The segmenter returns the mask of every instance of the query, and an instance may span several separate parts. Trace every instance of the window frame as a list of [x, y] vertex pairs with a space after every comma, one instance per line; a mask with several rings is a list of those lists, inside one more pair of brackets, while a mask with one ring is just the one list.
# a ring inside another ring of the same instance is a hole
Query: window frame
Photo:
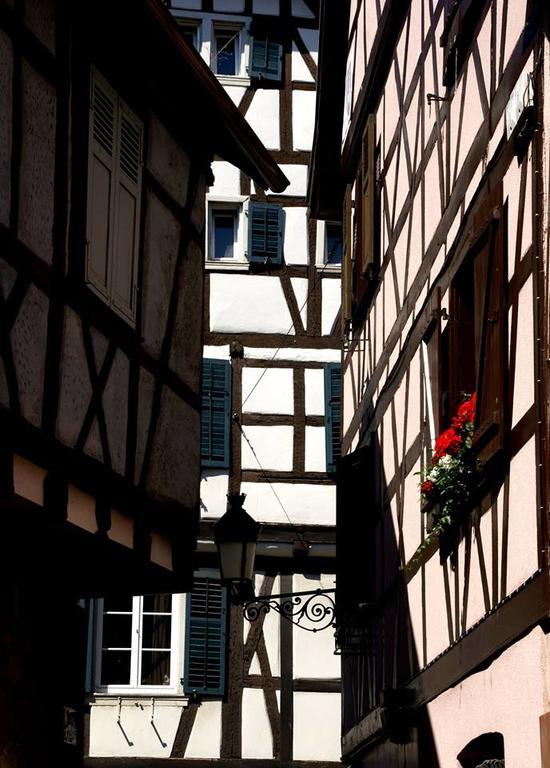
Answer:
[[[248, 71], [250, 52], [250, 27], [252, 19], [248, 16], [211, 13], [204, 14], [200, 12], [172, 8], [171, 13], [177, 22], [182, 24], [196, 22], [199, 29], [198, 37], [199, 43], [197, 50], [220, 83], [227, 86], [249, 86], [251, 82]], [[218, 75], [215, 71], [215, 26], [221, 28], [225, 27], [239, 30], [238, 43], [238, 67], [235, 75]]]
[[[206, 220], [206, 246], [205, 263], [207, 269], [215, 269], [234, 268], [248, 269], [247, 249], [246, 245], [248, 238], [247, 215], [249, 198], [245, 196], [236, 196], [206, 195], [206, 202], [207, 211]], [[232, 258], [226, 259], [216, 259], [212, 257], [215, 246], [215, 237], [214, 218], [217, 212], [234, 212], [237, 220], [237, 232], [234, 244], [234, 254]]]
[[170, 696], [183, 693], [181, 682], [181, 661], [183, 652], [181, 627], [183, 618], [183, 602], [186, 594], [172, 594], [171, 630], [170, 645], [170, 683], [166, 685], [147, 685], [139, 683], [141, 672], [141, 655], [144, 650], [141, 641], [143, 615], [149, 612], [143, 610], [143, 600], [145, 596], [132, 596], [132, 608], [130, 660], [130, 680], [128, 684], [101, 683], [103, 642], [104, 598], [98, 598], [95, 602], [94, 653], [94, 692], [100, 695], [139, 695]]

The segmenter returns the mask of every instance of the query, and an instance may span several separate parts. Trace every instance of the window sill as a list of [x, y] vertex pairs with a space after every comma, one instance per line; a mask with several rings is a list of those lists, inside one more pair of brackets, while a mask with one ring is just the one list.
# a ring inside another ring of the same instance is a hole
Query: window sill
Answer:
[[318, 273], [324, 272], [322, 273], [337, 274], [341, 274], [341, 264], [328, 265], [330, 264], [317, 263], [316, 266]]
[[245, 76], [233, 75], [234, 76], [226, 75], [216, 75], [218, 82], [223, 86], [231, 86], [250, 87], [251, 81], [249, 77]]
[[234, 260], [236, 261], [217, 262], [219, 261], [205, 261], [205, 267], [206, 271], [249, 271], [249, 261], [240, 261]]
[[155, 707], [172, 706], [188, 706], [189, 702], [189, 696], [182, 694], [176, 694], [172, 691], [165, 693], [152, 692], [148, 694], [140, 693], [100, 693], [90, 694], [87, 699], [87, 703], [94, 706], [117, 707], [120, 699], [121, 706], [127, 707], [129, 706], [134, 707], [149, 703], [154, 699], [155, 701]]

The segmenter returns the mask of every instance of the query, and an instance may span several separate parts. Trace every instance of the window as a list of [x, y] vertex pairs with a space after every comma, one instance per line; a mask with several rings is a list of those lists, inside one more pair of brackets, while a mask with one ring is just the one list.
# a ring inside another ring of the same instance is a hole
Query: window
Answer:
[[93, 70], [91, 85], [91, 114], [89, 132], [86, 280], [90, 287], [110, 306], [127, 320], [135, 321], [137, 285], [137, 264], [139, 245], [139, 222], [142, 164], [143, 124], [98, 73]]
[[202, 465], [206, 467], [229, 467], [229, 463], [231, 396], [231, 368], [228, 361], [211, 359], [203, 359], [202, 391], [201, 432], [201, 455]]
[[98, 612], [96, 654], [96, 687], [107, 692], [140, 688], [164, 690], [175, 690], [179, 679], [174, 657], [179, 622], [178, 597], [167, 594], [105, 598], [98, 601]]
[[214, 25], [214, 37], [212, 69], [217, 75], [234, 76], [240, 74], [240, 28], [228, 27], [221, 27]]
[[246, 263], [245, 247], [246, 232], [245, 201], [246, 197], [232, 198], [223, 198], [219, 199], [213, 198], [208, 198], [207, 239], [207, 261], [218, 265], [226, 263]]
[[328, 265], [340, 265], [342, 261], [343, 240], [342, 239], [342, 226], [337, 223], [327, 222], [325, 228], [325, 254], [324, 263]]
[[248, 210], [248, 255], [249, 261], [263, 264], [268, 266], [282, 264], [283, 227], [283, 210], [281, 206], [263, 203], [250, 203]]
[[212, 244], [212, 258], [215, 260], [223, 260], [234, 259], [237, 255], [238, 223], [238, 216], [235, 211], [214, 209], [212, 216], [213, 225], [212, 230], [213, 243]]
[[282, 60], [283, 48], [281, 44], [265, 39], [261, 39], [253, 38], [251, 42], [251, 59], [249, 69], [249, 73], [252, 78], [281, 81], [282, 77]]
[[185, 639], [184, 676], [183, 685], [185, 694], [195, 693], [210, 696], [223, 696], [225, 691], [227, 609], [228, 603], [227, 589], [217, 579], [196, 577], [193, 583], [193, 590], [187, 597]]
[[341, 457], [341, 368], [340, 364], [327, 364], [325, 367], [325, 431], [327, 472], [336, 472], [336, 461]]
[[444, 0], [444, 26], [440, 41], [440, 45], [444, 48], [443, 61], [443, 84], [448, 87], [453, 87], [457, 81], [463, 66], [470, 52], [472, 42], [475, 38], [475, 28], [488, 9], [488, 5], [474, 0]]
[[199, 21], [181, 21], [179, 24], [179, 29], [181, 36], [185, 39], [188, 44], [198, 50], [200, 49], [199, 30]]

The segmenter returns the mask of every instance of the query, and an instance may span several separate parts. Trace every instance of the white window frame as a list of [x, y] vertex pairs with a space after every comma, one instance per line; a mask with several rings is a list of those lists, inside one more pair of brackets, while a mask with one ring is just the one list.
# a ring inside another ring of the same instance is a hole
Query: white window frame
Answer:
[[140, 630], [143, 613], [143, 596], [132, 596], [132, 605], [130, 683], [123, 685], [101, 684], [102, 645], [104, 606], [104, 600], [99, 598], [96, 602], [96, 611], [94, 644], [95, 648], [94, 657], [94, 689], [97, 694], [156, 696], [168, 695], [166, 696], [183, 695], [183, 690], [181, 682], [183, 665], [183, 634], [184, 608], [185, 594], [172, 594], [170, 661], [170, 683], [166, 685], [140, 685], [142, 651]]
[[[198, 49], [201, 56], [213, 72], [221, 84], [227, 86], [249, 86], [251, 82], [248, 71], [250, 52], [250, 28], [251, 18], [247, 16], [223, 14], [206, 14], [178, 9], [171, 9], [172, 14], [178, 23], [192, 23], [197, 22], [199, 28], [197, 33], [198, 37]], [[215, 28], [239, 30], [237, 50], [236, 75], [216, 75], [215, 70], [215, 55], [216, 49]]]
[[202, 26], [199, 19], [186, 18], [177, 19], [179, 25], [182, 27], [192, 27], [194, 31], [195, 38], [193, 44], [194, 47], [200, 54], [202, 42]]
[[[207, 208], [206, 225], [206, 269], [248, 269], [249, 263], [247, 256], [248, 228], [248, 206], [249, 198], [245, 196], [235, 196], [207, 195], [206, 204]], [[215, 259], [210, 257], [214, 250], [214, 215], [221, 211], [233, 212], [237, 218], [237, 231], [234, 244], [234, 254], [232, 258], [226, 259]]]
[[326, 263], [326, 246], [327, 224], [334, 224], [341, 225], [340, 222], [325, 221], [317, 220], [316, 243], [316, 266], [319, 271], [335, 273], [340, 273], [342, 265], [341, 264], [330, 264]]
[[[90, 108], [88, 126], [87, 200], [86, 223], [86, 265], [85, 278], [88, 288], [131, 326], [135, 328], [138, 294], [138, 272], [141, 231], [140, 227], [143, 157], [143, 144], [145, 129], [143, 122], [126, 104], [106, 79], [92, 66], [90, 74]], [[114, 142], [112, 160], [112, 168], [113, 180], [112, 184], [113, 198], [111, 203], [108, 254], [108, 279], [106, 287], [96, 284], [89, 270], [88, 251], [92, 235], [90, 231], [90, 219], [92, 215], [92, 164], [94, 160], [94, 124], [92, 107], [93, 91], [96, 82], [112, 100], [114, 105]], [[115, 214], [119, 191], [119, 145], [122, 119], [124, 115], [129, 122], [139, 127], [142, 140], [138, 179], [137, 183], [135, 241], [135, 251], [129, 289], [132, 296], [133, 311], [126, 312], [115, 303], [115, 288], [113, 282], [114, 263], [116, 251], [115, 246], [116, 225], [117, 221]]]

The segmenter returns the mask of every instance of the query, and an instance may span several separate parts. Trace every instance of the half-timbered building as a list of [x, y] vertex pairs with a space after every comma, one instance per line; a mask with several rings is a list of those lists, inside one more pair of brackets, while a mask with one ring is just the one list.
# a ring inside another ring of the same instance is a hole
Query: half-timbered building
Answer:
[[168, 4], [185, 40], [207, 64], [291, 183], [282, 193], [271, 192], [225, 158], [215, 158], [206, 209], [201, 514], [193, 593], [174, 597], [178, 623], [170, 648], [180, 671], [169, 694], [100, 686], [92, 700], [89, 765], [102, 766], [124, 763], [124, 756], [142, 757], [143, 765], [164, 757], [202, 765], [261, 765], [328, 764], [339, 759], [340, 699], [340, 662], [334, 654], [333, 629], [314, 634], [295, 627], [272, 611], [249, 624], [241, 607], [231, 604], [220, 581], [211, 525], [225, 513], [228, 493], [246, 493], [245, 510], [263, 525], [257, 547], [255, 593], [264, 596], [334, 587], [335, 464], [339, 447], [340, 285], [341, 231], [339, 222], [308, 221], [305, 198], [315, 110], [318, 38], [317, 3], [303, 0], [173, 0]]
[[[466, 0], [355, 0], [322, 4], [318, 111], [308, 199], [313, 216], [344, 222], [342, 329], [344, 339], [342, 453], [338, 485], [337, 533], [338, 551], [337, 591], [338, 643], [343, 654], [343, 761], [356, 766], [488, 767], [550, 765], [548, 494], [548, 215], [549, 79], [548, 4], [526, 0], [470, 2]], [[461, 454], [467, 399], [477, 397], [472, 433]], [[460, 465], [467, 478], [460, 487], [446, 471]], [[428, 474], [435, 486], [424, 485], [424, 502], [419, 485]]]
[[[109, 595], [118, 609], [126, 594], [189, 589], [199, 514], [204, 199], [214, 153], [239, 165], [261, 185], [281, 192], [287, 180], [207, 68], [184, 44], [167, 10], [154, 0], [92, 4], [83, 14], [79, 4], [15, 0], [0, 3], [0, 501], [3, 540], [0, 561], [0, 762], [4, 767], [77, 764], [82, 751], [82, 700], [85, 672], [86, 596]], [[119, 615], [113, 626], [103, 661], [117, 676], [137, 675], [152, 683], [169, 668], [162, 654]], [[139, 609], [153, 620], [163, 606], [143, 598]], [[186, 103], [197, 104], [197, 117], [189, 122]], [[139, 643], [140, 665], [134, 666], [134, 644]]]

